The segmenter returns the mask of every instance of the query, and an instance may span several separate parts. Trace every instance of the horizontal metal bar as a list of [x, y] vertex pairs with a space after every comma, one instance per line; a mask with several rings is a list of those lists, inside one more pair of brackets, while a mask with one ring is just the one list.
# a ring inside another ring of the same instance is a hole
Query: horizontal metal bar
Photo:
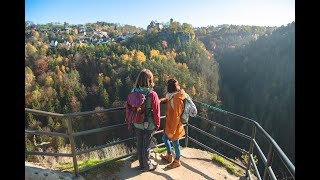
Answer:
[[229, 115], [245, 121], [251, 123], [255, 122], [255, 121], [246, 117], [242, 116], [239, 115], [234, 113], [230, 112], [224, 110], [210, 105], [194, 100], [192, 101], [195, 102], [205, 107], [207, 107], [221, 113]]
[[130, 137], [132, 138], [128, 138], [123, 140], [117, 141], [103, 145], [92, 148], [86, 149], [87, 150], [78, 151], [77, 150], [76, 155], [78, 155], [91, 152], [92, 151], [98, 150], [103, 148], [118, 144], [128, 141], [133, 140], [136, 138], [134, 137]]
[[269, 174], [269, 177], [270, 175], [273, 180], [277, 180], [277, 179], [270, 165], [267, 169], [267, 170]]
[[160, 143], [162, 144], [158, 144], [157, 146], [152, 146], [151, 149], [156, 148], [158, 148], [165, 145], [164, 143]]
[[88, 111], [82, 112], [77, 112], [66, 114], [65, 115], [65, 116], [70, 117], [80, 116], [89, 115], [101, 113], [110, 112], [121, 111], [125, 110], [125, 107], [118, 107], [116, 108], [111, 108], [99, 110]]
[[267, 165], [267, 160], [264, 154], [261, 149], [257, 143], [255, 139], [253, 139], [253, 143], [254, 143], [256, 148], [257, 148], [258, 153], [260, 156], [265, 166]]
[[251, 162], [251, 166], [253, 166], [255, 173], [258, 179], [259, 180], [261, 180], [261, 178], [260, 174], [256, 165], [252, 154], [250, 154], [249, 157]]
[[[157, 131], [153, 134], [158, 134], [162, 132], [164, 132], [164, 130], [159, 130]], [[181, 125], [184, 127], [188, 125], [186, 124]]]
[[232, 144], [213, 135], [210, 134], [192, 125], [188, 124], [188, 126], [200, 132], [201, 133], [206, 135], [224, 144], [230, 146], [228, 147], [234, 148], [234, 149], [246, 154], [247, 154], [249, 153], [245, 150], [240, 148], [239, 147]]
[[46, 116], [57, 117], [64, 117], [67, 115], [63, 114], [55, 113], [43, 111], [37, 110], [26, 108], [25, 107], [25, 112], [29, 113], [42, 115]]
[[125, 123], [123, 124], [113, 125], [101, 128], [97, 128], [89, 130], [77, 132], [72, 134], [73, 137], [87, 134], [100, 132], [105, 131], [111, 129], [122, 127], [129, 125], [127, 124], [129, 123]]
[[[166, 144], [162, 143], [155, 146], [152, 146], [151, 149], [156, 148], [158, 148], [165, 145]], [[185, 139], [185, 136], [184, 136], [179, 139], [180, 140]]]
[[220, 124], [206, 118], [200, 116], [196, 116], [199, 118], [205, 120], [211, 124], [218, 127], [222, 128], [230, 132], [245, 138], [249, 140], [251, 140], [251, 137], [245, 134], [239, 132], [235, 130]]
[[163, 132], [165, 130], [160, 130], [158, 131], [157, 131], [153, 134], [158, 134]]
[[96, 114], [100, 113], [111, 112], [120, 111], [125, 110], [125, 107], [119, 107], [115, 108], [111, 108], [99, 110], [89, 111], [81, 112], [77, 112], [64, 114], [54, 113], [38, 110], [31, 109], [27, 108], [25, 108], [25, 112], [36, 114], [47, 116], [60, 117], [71, 117], [80, 116]]
[[189, 136], [188, 135], [188, 139], [192, 141], [200, 146], [204, 148], [212, 153], [215, 153], [229, 161], [235, 164], [241, 168], [245, 170], [247, 168], [245, 167], [240, 164], [236, 162], [230, 158], [216, 151], [205, 145], [194, 139]]
[[67, 134], [63, 133], [49, 132], [34, 130], [25, 130], [25, 133], [34, 134], [41, 134], [53, 136], [68, 137], [69, 137]]
[[121, 159], [131, 156], [137, 153], [131, 153], [129, 154], [115, 158], [111, 160], [101, 163], [95, 165], [80, 169], [79, 172], [80, 173], [87, 171], [94, 168], [99, 167], [103, 165], [105, 165], [118, 160]]
[[46, 152], [32, 151], [25, 151], [25, 154], [35, 155], [39, 155], [52, 156], [61, 156], [72, 157], [72, 154], [64, 153], [56, 153]]

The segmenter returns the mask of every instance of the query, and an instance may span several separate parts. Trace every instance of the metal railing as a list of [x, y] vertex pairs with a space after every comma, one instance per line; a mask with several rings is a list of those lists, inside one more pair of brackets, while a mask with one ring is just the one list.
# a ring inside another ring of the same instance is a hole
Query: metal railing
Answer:
[[[265, 180], [268, 174], [273, 179], [277, 179], [271, 166], [274, 152], [278, 154], [283, 163], [295, 180], [295, 167], [277, 144], [267, 132], [254, 120], [244, 117], [238, 115], [197, 101], [193, 101], [196, 103], [222, 113], [226, 115], [235, 117], [251, 124], [252, 124], [252, 132], [251, 136], [242, 133], [225, 126], [203, 117], [197, 116], [198, 118], [208, 122], [208, 123], [235, 134], [250, 141], [250, 145], [249, 150], [245, 150], [200, 129], [190, 124], [184, 124], [186, 131], [185, 136], [179, 139], [185, 139], [185, 146], [188, 147], [188, 140], [190, 140], [196, 144], [213, 153], [216, 153], [238, 166], [246, 170], [246, 174], [249, 179], [253, 179], [250, 171], [250, 167], [253, 167], [255, 174], [259, 180], [261, 179], [261, 177], [253, 157], [253, 149], [256, 148], [259, 156], [260, 156], [265, 166], [263, 177], [263, 180]], [[80, 151], [76, 151], [74, 137], [110, 130], [128, 125], [126, 123], [88, 130], [79, 132], [73, 132], [72, 123], [71, 121], [73, 117], [76, 117], [101, 113], [120, 111], [124, 111], [125, 107], [117, 107], [119, 108], [114, 108], [92, 111], [80, 112], [65, 114], [61, 114], [48, 112], [25, 108], [25, 112], [45, 116], [60, 118], [64, 118], [67, 122], [67, 133], [47, 132], [32, 130], [25, 130], [25, 133], [30, 134], [49, 135], [53, 136], [68, 137], [71, 145], [71, 153], [56, 153], [32, 151], [25, 151], [25, 154], [35, 155], [56, 156], [72, 157], [75, 176], [82, 172], [113, 162], [120, 159], [134, 155], [135, 153], [127, 154], [99, 164], [81, 169], [78, 168], [77, 155], [86, 153], [108, 147], [114, 145], [134, 140], [135, 137], [128, 138], [85, 150]], [[205, 135], [212, 139], [222, 143], [249, 156], [249, 159], [246, 167], [229, 158], [221, 153], [209, 147], [189, 136], [189, 127], [192, 129]], [[269, 150], [266, 158], [255, 139], [257, 129], [260, 130], [265, 137], [269, 142]], [[159, 147], [164, 146], [164, 142], [156, 146]], [[154, 133], [157, 134], [164, 132], [160, 130]], [[166, 116], [160, 116], [161, 120]]]
[[[280, 159], [283, 164], [289, 172], [292, 178], [295, 179], [295, 167], [286, 155], [274, 140], [260, 125], [260, 124], [253, 120], [230, 112], [194, 100], [194, 102], [200, 105], [208, 108], [228, 116], [243, 120], [243, 121], [252, 125], [252, 132], [251, 136], [242, 133], [222, 125], [200, 116], [196, 117], [204, 120], [213, 125], [221, 128], [229, 132], [233, 133], [246, 139], [250, 140], [250, 147], [247, 151], [236, 146], [217, 137], [212, 135], [189, 124], [187, 127], [190, 127], [201, 133], [206, 135], [211, 138], [216, 140], [232, 148], [248, 155], [249, 159], [246, 167], [244, 167], [233, 160], [214, 150], [209, 148], [197, 141], [193, 139], [188, 137], [192, 141], [210, 151], [217, 153], [235, 164], [245, 169], [246, 169], [246, 174], [249, 179], [252, 179], [250, 168], [252, 166], [256, 176], [259, 180], [263, 179], [263, 180], [267, 179], [267, 176], [274, 180], [277, 179], [271, 165], [274, 157], [274, 152], [276, 152]], [[256, 141], [256, 135], [258, 129], [269, 143], [269, 147], [268, 152], [266, 157]], [[255, 147], [265, 167], [263, 174], [263, 178], [262, 178], [253, 158], [254, 156], [253, 151]]]

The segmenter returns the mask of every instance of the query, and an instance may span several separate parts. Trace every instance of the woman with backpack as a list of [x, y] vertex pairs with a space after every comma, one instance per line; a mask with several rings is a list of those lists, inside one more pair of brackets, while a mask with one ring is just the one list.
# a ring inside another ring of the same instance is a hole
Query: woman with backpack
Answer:
[[145, 99], [144, 106], [144, 115], [143, 122], [139, 123], [132, 123], [134, 124], [137, 140], [137, 150], [139, 162], [139, 168], [143, 171], [152, 171], [156, 169], [156, 166], [151, 163], [150, 158], [150, 151], [149, 147], [151, 142], [152, 134], [159, 129], [160, 125], [160, 102], [157, 93], [153, 89], [154, 85], [152, 72], [148, 69], [143, 69], [139, 74], [136, 80], [135, 85], [131, 92], [138, 92], [144, 95]]
[[[171, 164], [166, 167], [171, 169], [181, 166], [180, 157], [180, 148], [179, 139], [185, 135], [185, 131], [182, 123], [180, 119], [184, 109], [184, 104], [183, 100], [186, 98], [186, 94], [184, 90], [180, 88], [178, 81], [175, 79], [169, 79], [167, 83], [167, 93], [165, 98], [161, 98], [161, 102], [167, 102], [166, 117], [164, 125], [164, 133], [162, 139], [165, 144], [166, 148], [166, 154], [161, 154], [160, 157]], [[175, 151], [175, 159], [173, 160], [172, 152], [170, 143], [170, 139], [172, 141]]]

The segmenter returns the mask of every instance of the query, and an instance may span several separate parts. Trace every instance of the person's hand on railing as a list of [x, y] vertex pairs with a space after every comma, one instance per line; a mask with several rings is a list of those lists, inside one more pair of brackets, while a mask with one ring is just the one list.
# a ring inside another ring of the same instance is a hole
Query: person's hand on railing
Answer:
[[168, 99], [166, 98], [161, 98], [159, 99], [161, 103], [169, 102], [168, 101]]
[[158, 130], [154, 129], [151, 134], [152, 137], [157, 131]]

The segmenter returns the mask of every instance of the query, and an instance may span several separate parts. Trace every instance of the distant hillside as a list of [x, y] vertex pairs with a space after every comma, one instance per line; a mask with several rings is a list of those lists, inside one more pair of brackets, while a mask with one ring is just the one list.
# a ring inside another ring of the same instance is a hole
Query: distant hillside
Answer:
[[[257, 120], [261, 125], [276, 141], [288, 156], [293, 163], [295, 162], [295, 73], [295, 24], [294, 22], [284, 26], [280, 27], [275, 30], [269, 35], [260, 36], [257, 40], [253, 41], [246, 46], [232, 49], [225, 52], [219, 60], [221, 80], [221, 97], [223, 104], [223, 108], [235, 113]], [[265, 143], [264, 149], [267, 151], [267, 143]]]
[[229, 25], [225, 25], [204, 27], [200, 28], [197, 28], [196, 33], [197, 37], [203, 42], [208, 50], [214, 54], [216, 59], [220, 59], [221, 55], [229, 49], [239, 48], [244, 47], [249, 44], [253, 41], [257, 40], [259, 36], [264, 35], [266, 36], [271, 34], [271, 33], [276, 27], [251, 26], [239, 25]]

